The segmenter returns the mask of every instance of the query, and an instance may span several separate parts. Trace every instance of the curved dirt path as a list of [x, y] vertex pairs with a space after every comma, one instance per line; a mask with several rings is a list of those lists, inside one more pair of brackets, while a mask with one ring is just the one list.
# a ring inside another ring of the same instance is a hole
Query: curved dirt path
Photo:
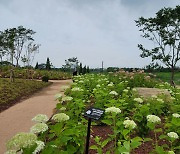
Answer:
[[55, 107], [57, 102], [54, 99], [54, 95], [60, 92], [60, 87], [64, 85], [70, 84], [73, 81], [69, 80], [63, 80], [55, 81], [50, 81], [54, 83], [53, 84], [31, 96], [31, 97], [19, 103], [0, 113], [0, 154], [4, 154], [6, 150], [5, 143], [13, 136], [17, 133], [20, 132], [29, 132], [31, 125], [32, 127], [35, 123], [31, 121], [32, 118], [38, 114], [45, 114], [49, 117], [51, 116]]

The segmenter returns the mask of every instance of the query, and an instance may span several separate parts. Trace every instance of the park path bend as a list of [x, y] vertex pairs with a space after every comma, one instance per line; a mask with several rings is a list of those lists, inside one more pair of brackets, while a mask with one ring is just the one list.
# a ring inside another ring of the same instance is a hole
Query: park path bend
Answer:
[[45, 114], [49, 117], [53, 114], [53, 110], [55, 107], [57, 102], [54, 99], [54, 95], [60, 92], [61, 85], [62, 86], [67, 85], [71, 83], [73, 81], [69, 80], [52, 80], [53, 83], [49, 86], [36, 93], [29, 98], [24, 100], [19, 103], [0, 113], [0, 154], [4, 154], [6, 150], [5, 144], [10, 138], [19, 132], [28, 132], [30, 131], [30, 127], [34, 125], [35, 123], [31, 121], [32, 118], [38, 114]]

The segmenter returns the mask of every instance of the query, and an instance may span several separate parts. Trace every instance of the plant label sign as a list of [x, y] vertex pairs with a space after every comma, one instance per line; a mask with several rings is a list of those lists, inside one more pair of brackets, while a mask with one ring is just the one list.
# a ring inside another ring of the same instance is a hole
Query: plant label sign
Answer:
[[94, 120], [99, 120], [104, 113], [104, 111], [100, 109], [96, 108], [92, 108], [88, 109], [85, 113], [84, 116]]

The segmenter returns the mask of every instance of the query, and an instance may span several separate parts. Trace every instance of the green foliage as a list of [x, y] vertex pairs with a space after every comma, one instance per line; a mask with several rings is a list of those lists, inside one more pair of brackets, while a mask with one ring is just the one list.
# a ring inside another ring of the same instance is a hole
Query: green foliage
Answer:
[[42, 79], [43, 82], [48, 82], [49, 78], [47, 75], [45, 76], [43, 76]]
[[[45, 146], [41, 153], [83, 153], [85, 149], [84, 148], [87, 129], [87, 120], [83, 117], [83, 113], [90, 107], [97, 107], [105, 111], [104, 115], [101, 117], [100, 121], [93, 122], [94, 127], [98, 125], [104, 126], [110, 130], [110, 134], [106, 134], [108, 138], [100, 138], [96, 133], [91, 137], [96, 143], [89, 148], [92, 149], [99, 153], [104, 153], [104, 149], [106, 149], [106, 145], [111, 145], [109, 149], [107, 149], [106, 153], [133, 153], [135, 149], [143, 147], [142, 143], [148, 142], [154, 151], [147, 150], [148, 152], [161, 153], [167, 153], [167, 150], [172, 150], [178, 153], [179, 144], [178, 139], [172, 140], [164, 139], [173, 145], [165, 144], [160, 147], [159, 142], [163, 136], [159, 135], [163, 135], [167, 137], [167, 133], [171, 131], [175, 131], [179, 134], [179, 124], [176, 118], [175, 122], [172, 118], [172, 113], [180, 113], [180, 100], [179, 89], [175, 89], [166, 83], [158, 83], [153, 80], [147, 79], [145, 74], [141, 72], [130, 74], [124, 71], [124, 76], [121, 74], [110, 74], [106, 75], [98, 74], [89, 74], [73, 77], [74, 83], [65, 92], [66, 97], [72, 98], [68, 100], [64, 98], [60, 99], [56, 106], [57, 112], [63, 113], [69, 116], [69, 120], [56, 122], [52, 118], [47, 122], [49, 129], [45, 134], [38, 134], [38, 139], [45, 142]], [[169, 90], [171, 94], [170, 101], [164, 96], [159, 96], [147, 98], [140, 98], [135, 90], [134, 86], [139, 86], [142, 85], [147, 85], [150, 87], [155, 87], [153, 86], [164, 88]], [[132, 83], [138, 80], [137, 84]], [[151, 117], [151, 121], [146, 117]], [[153, 115], [155, 114], [159, 116], [159, 117]], [[138, 78], [135, 78], [137, 74]], [[178, 114], [175, 115], [177, 118]]]
[[180, 19], [180, 6], [176, 6], [173, 10], [173, 8], [164, 8], [160, 10], [157, 12], [155, 17], [147, 18], [141, 17], [136, 21], [135, 21], [140, 30], [143, 34], [142, 37], [143, 37], [153, 42], [154, 48], [150, 49], [145, 49], [142, 44], [139, 44], [138, 47], [142, 52], [140, 56], [143, 58], [147, 57], [151, 57], [153, 62], [154, 61], [159, 61], [163, 63], [168, 67], [171, 68], [172, 74], [171, 79], [172, 83], [174, 79], [174, 70], [178, 61], [180, 60], [180, 49], [179, 51], [180, 37], [179, 25]]
[[103, 141], [101, 141], [101, 137], [96, 136], [94, 139], [97, 145], [92, 145], [90, 148], [90, 149], [97, 150], [97, 153], [99, 154], [103, 154], [103, 150], [102, 149], [107, 145], [110, 140], [110, 138], [108, 138]]

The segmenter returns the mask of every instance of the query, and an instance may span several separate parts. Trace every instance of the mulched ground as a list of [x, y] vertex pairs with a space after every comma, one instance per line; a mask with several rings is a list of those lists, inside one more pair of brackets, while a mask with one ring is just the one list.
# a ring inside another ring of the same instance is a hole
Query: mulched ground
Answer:
[[[113, 133], [110, 127], [102, 125], [103, 126], [92, 126], [91, 137], [90, 142], [90, 146], [95, 145], [96, 145], [96, 143], [93, 138], [95, 138], [97, 136], [101, 137], [102, 142], [103, 141], [108, 138], [108, 134], [113, 134]], [[155, 136], [153, 131], [150, 131], [148, 135], [145, 137], [153, 139], [150, 141], [143, 143], [137, 148], [132, 151], [131, 154], [148, 154], [153, 151], [155, 143]], [[114, 141], [110, 141], [103, 149], [103, 153], [106, 153], [107, 151], [111, 151], [111, 154], [113, 154]], [[168, 141], [167, 141], [163, 139], [159, 139], [158, 141], [158, 145], [160, 146], [164, 144], [165, 144], [169, 145]], [[90, 148], [89, 153], [90, 154], [97, 154], [97, 151], [95, 150], [91, 150]], [[157, 136], [159, 136], [163, 133], [158, 133]], [[159, 125], [158, 128], [162, 127], [162, 125]], [[133, 136], [137, 136], [135, 133]]]

